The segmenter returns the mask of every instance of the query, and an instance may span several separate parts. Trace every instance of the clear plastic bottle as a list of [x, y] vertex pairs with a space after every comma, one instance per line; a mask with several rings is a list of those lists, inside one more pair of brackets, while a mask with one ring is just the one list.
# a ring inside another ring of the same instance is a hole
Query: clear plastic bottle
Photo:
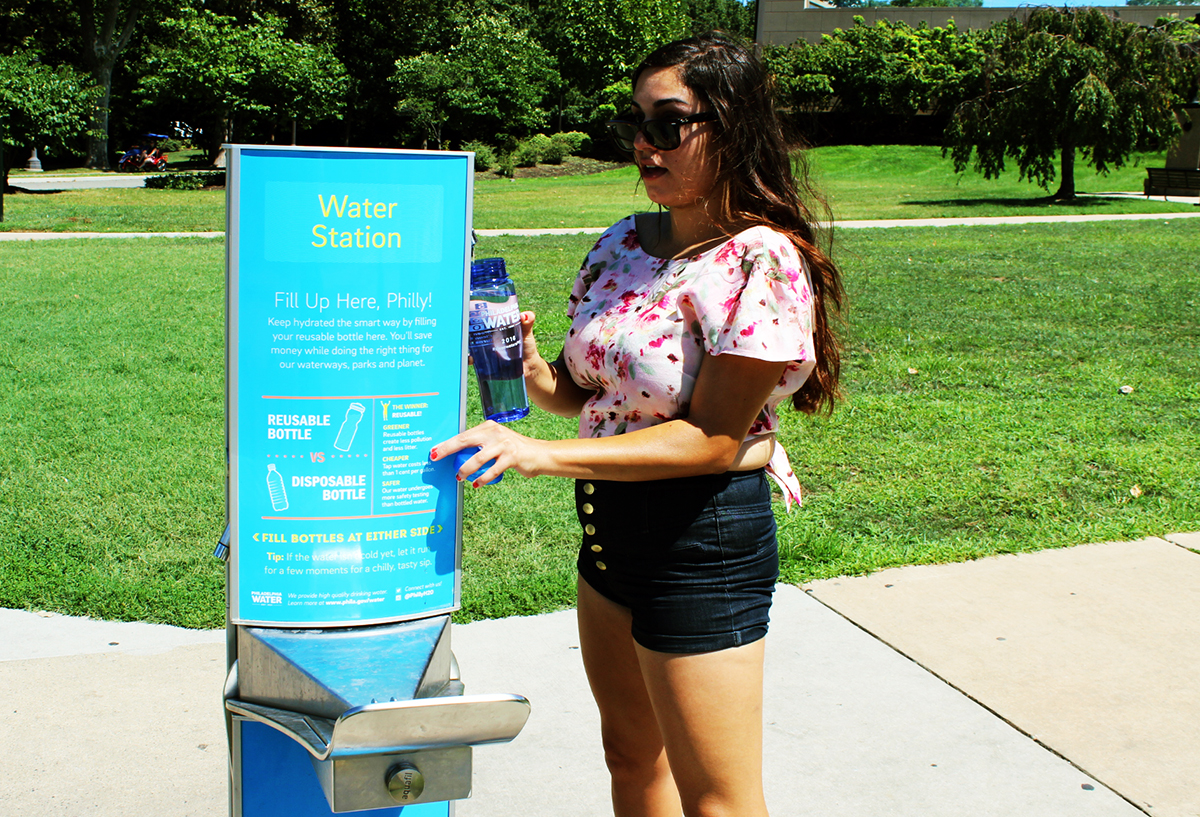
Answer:
[[469, 348], [478, 380], [485, 418], [500, 422], [509, 422], [528, 416], [529, 408], [524, 378], [522, 356], [523, 342], [520, 325], [520, 313], [514, 284], [508, 276], [504, 258], [489, 258], [473, 262], [471, 270], [471, 291], [469, 321]]
[[356, 435], [357, 430], [365, 412], [365, 408], [362, 404], [355, 402], [348, 407], [345, 418], [340, 428], [334, 445], [335, 449], [342, 451], [349, 451]]
[[277, 471], [275, 464], [268, 464], [267, 484], [272, 507], [274, 511], [283, 511], [288, 509], [289, 505], [284, 484], [284, 479], [281, 474]]

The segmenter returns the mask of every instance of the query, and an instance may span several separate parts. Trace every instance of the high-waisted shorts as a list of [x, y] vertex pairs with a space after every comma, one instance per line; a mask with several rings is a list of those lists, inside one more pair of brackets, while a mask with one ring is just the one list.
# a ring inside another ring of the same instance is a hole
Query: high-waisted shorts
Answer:
[[766, 635], [772, 594], [778, 574], [778, 556], [769, 484], [763, 469], [644, 482], [575, 481], [577, 514], [584, 531], [578, 563], [579, 574], [599, 594], [632, 611], [632, 635], [639, 644], [651, 650], [673, 653], [709, 652], [750, 643]]

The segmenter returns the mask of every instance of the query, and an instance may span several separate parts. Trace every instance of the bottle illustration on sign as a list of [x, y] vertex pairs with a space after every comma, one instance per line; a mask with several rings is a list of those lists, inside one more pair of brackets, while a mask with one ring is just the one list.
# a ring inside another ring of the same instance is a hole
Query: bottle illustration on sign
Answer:
[[267, 484], [273, 510], [277, 512], [287, 510], [289, 506], [284, 484], [284, 479], [281, 474], [277, 471], [275, 464], [268, 464]]
[[365, 412], [365, 408], [362, 404], [355, 402], [350, 404], [343, 422], [338, 433], [334, 446], [338, 450], [348, 452], [353, 442], [359, 425]]

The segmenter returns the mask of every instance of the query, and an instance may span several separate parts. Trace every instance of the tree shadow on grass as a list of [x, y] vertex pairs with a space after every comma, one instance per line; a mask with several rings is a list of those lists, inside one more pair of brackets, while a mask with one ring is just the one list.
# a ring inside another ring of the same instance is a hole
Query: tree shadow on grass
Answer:
[[1057, 199], [1052, 196], [1047, 196], [1028, 198], [1004, 197], [979, 198], [911, 199], [901, 202], [904, 206], [972, 208], [976, 207], [1029, 208], [1043, 208], [1061, 206], [1074, 208], [1099, 209], [1120, 201], [1128, 201], [1127, 197], [1092, 195], [1082, 193], [1071, 199]]

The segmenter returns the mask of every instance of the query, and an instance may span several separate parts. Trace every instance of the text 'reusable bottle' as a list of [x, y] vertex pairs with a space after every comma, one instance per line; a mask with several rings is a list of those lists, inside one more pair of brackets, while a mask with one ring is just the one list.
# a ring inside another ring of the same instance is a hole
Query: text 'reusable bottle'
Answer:
[[284, 484], [284, 478], [277, 470], [275, 464], [268, 464], [267, 484], [270, 498], [273, 510], [277, 512], [287, 510], [289, 506]]
[[473, 262], [471, 269], [471, 290], [469, 320], [469, 349], [477, 376], [485, 417], [498, 422], [508, 422], [528, 416], [529, 408], [523, 371], [520, 313], [514, 285], [508, 276], [504, 258], [488, 258]]
[[345, 418], [340, 428], [334, 445], [335, 449], [342, 451], [349, 451], [365, 411], [365, 407], [361, 403], [354, 402], [348, 407]]

